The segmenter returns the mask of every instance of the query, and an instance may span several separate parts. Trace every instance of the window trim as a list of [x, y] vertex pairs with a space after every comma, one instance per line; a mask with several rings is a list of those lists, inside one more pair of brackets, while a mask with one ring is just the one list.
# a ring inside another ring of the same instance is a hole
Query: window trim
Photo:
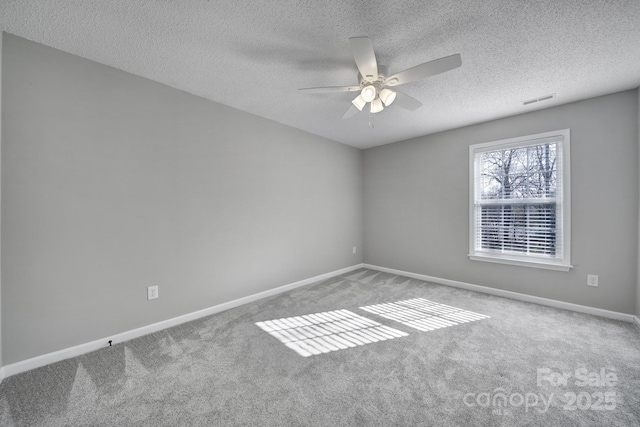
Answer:
[[[469, 260], [504, 264], [561, 271], [568, 271], [572, 268], [571, 261], [571, 220], [570, 149], [570, 129], [564, 129], [519, 137], [470, 145], [469, 151]], [[525, 255], [504, 254], [476, 251], [475, 246], [476, 225], [475, 204], [475, 153], [485, 151], [494, 151], [539, 144], [551, 140], [556, 141], [562, 139], [561, 149], [560, 153], [562, 157], [562, 208], [563, 252], [561, 258], [551, 259], [538, 258]]]

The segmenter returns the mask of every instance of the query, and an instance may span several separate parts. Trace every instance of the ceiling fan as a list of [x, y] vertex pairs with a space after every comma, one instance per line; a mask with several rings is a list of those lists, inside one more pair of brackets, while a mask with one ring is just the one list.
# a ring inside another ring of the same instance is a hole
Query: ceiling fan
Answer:
[[456, 54], [424, 63], [392, 75], [388, 75], [388, 67], [378, 65], [371, 41], [368, 37], [351, 37], [349, 41], [350, 50], [358, 69], [358, 79], [359, 85], [303, 88], [298, 90], [310, 93], [345, 92], [360, 92], [358, 96], [352, 100], [352, 105], [343, 116], [343, 119], [351, 118], [365, 107], [370, 102], [370, 113], [377, 113], [394, 103], [401, 107], [412, 111], [422, 106], [421, 102], [410, 96], [391, 88], [400, 85], [419, 80], [460, 67], [462, 63], [460, 54]]

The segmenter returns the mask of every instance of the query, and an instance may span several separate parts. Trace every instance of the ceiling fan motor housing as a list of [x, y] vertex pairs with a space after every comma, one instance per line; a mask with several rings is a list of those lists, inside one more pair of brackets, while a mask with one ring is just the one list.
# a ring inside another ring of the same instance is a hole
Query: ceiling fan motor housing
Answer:
[[[380, 92], [384, 87], [383, 82], [386, 77], [388, 73], [388, 67], [384, 66], [378, 66], [378, 75], [376, 80], [372, 81], [364, 77], [359, 73], [358, 78], [362, 96], [365, 102], [371, 102], [375, 100], [379, 96]], [[371, 93], [370, 89], [373, 89], [373, 93]]]
[[378, 90], [383, 86], [383, 82], [388, 75], [388, 67], [384, 66], [378, 65], [378, 76], [376, 80], [371, 80], [367, 79], [358, 72], [358, 81], [361, 88], [363, 88], [368, 85], [374, 85]]

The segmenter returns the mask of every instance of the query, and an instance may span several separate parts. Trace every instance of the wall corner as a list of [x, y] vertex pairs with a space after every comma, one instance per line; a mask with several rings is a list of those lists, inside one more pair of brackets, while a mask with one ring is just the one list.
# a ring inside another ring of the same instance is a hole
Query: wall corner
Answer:
[[[636, 302], [635, 311], [636, 319], [640, 318], [640, 227], [639, 225], [638, 238], [638, 244], [636, 256], [637, 269], [636, 286]], [[638, 192], [640, 197], [640, 87], [636, 88], [637, 100], [637, 127], [638, 149], [638, 167], [639, 171], [637, 184], [638, 186]], [[638, 221], [640, 225], [640, 201], [639, 199], [638, 208]]]
[[2, 201], [2, 166], [1, 168], [2, 158], [2, 54], [3, 38], [4, 32], [0, 30], [0, 383], [4, 377], [2, 358], [2, 243]]

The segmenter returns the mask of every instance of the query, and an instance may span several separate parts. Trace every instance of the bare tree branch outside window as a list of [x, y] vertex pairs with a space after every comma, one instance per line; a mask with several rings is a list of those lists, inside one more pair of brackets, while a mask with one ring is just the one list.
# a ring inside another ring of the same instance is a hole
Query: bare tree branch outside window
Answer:
[[477, 243], [480, 249], [551, 256], [555, 256], [559, 249], [557, 243], [557, 202], [558, 174], [556, 169], [557, 143], [545, 143], [538, 145], [532, 145], [510, 149], [479, 153], [480, 180], [479, 187], [480, 192], [478, 205], [476, 210], [478, 228]]

